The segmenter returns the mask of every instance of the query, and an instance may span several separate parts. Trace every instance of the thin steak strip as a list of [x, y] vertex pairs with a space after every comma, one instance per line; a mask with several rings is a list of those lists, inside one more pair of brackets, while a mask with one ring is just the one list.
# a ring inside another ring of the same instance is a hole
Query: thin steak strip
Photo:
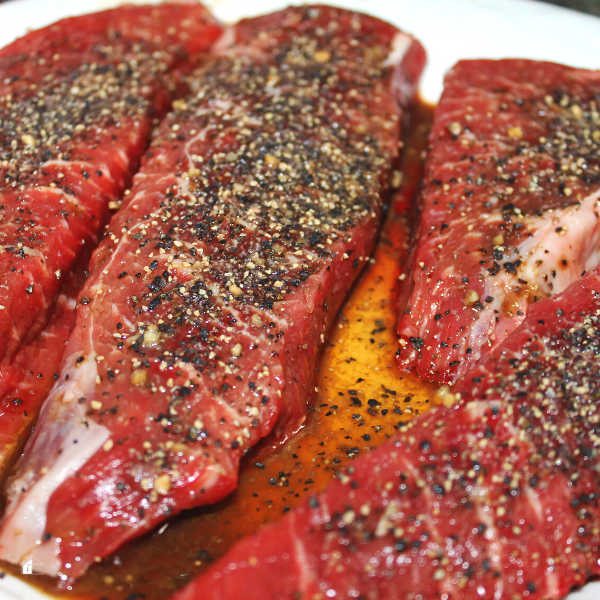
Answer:
[[280, 439], [296, 430], [304, 420], [319, 346], [337, 309], [373, 248], [390, 169], [398, 151], [402, 104], [409, 102], [425, 59], [421, 45], [379, 19], [328, 7], [301, 7], [242, 22], [231, 30], [214, 61], [195, 75], [195, 92], [162, 122], [125, 206], [116, 214], [92, 261], [90, 276], [81, 295], [60, 378], [52, 392], [9, 494], [10, 504], [0, 537], [0, 557], [15, 562], [33, 551], [47, 573], [70, 579], [80, 575], [91, 563], [180, 510], [217, 501], [236, 487], [239, 460], [250, 447], [276, 427]]
[[561, 291], [580, 276], [582, 270], [595, 268], [600, 259], [600, 72], [580, 70], [556, 64], [524, 60], [480, 61], [461, 61], [447, 74], [444, 92], [435, 113], [420, 203], [421, 214], [412, 263], [412, 272], [401, 300], [399, 365], [413, 369], [424, 379], [450, 384], [467, 374], [490, 347], [500, 342], [523, 321], [529, 303]]
[[371, 600], [510, 599], [546, 600], [559, 598], [600, 571], [598, 563], [600, 536], [600, 454], [597, 443], [600, 427], [600, 269], [557, 296], [534, 304], [522, 325], [489, 356], [473, 377], [462, 381], [457, 389], [463, 396], [453, 407], [437, 407], [408, 424], [391, 440], [354, 463], [320, 495], [313, 496], [288, 516], [235, 546], [220, 562], [175, 596], [172, 600], [268, 600], [334, 598]]
[[158, 6], [127, 6], [92, 15], [70, 18], [24, 36], [0, 51], [0, 338], [0, 360], [10, 361], [21, 345], [35, 338], [48, 320], [60, 288], [62, 275], [68, 273], [81, 252], [96, 245], [99, 232], [108, 220], [110, 202], [119, 201], [149, 141], [153, 119], [166, 113], [174, 87], [173, 69], [185, 66], [188, 56], [208, 49], [221, 32], [205, 9], [199, 5], [184, 3]]

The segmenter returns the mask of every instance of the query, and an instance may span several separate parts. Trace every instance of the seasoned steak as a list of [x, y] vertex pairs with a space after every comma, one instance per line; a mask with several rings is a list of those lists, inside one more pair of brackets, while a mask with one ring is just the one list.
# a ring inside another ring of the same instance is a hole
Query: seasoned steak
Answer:
[[0, 295], [0, 360], [11, 360], [21, 345], [35, 338], [50, 317], [61, 283], [61, 277], [70, 271], [78, 256], [97, 243], [98, 235], [108, 219], [110, 203], [120, 199], [149, 141], [153, 119], [166, 113], [174, 87], [173, 69], [187, 65], [186, 55], [208, 49], [222, 31], [201, 5], [181, 3], [157, 6], [127, 6], [100, 13], [67, 19], [29, 34], [0, 50]]
[[560, 598], [600, 571], [598, 561], [600, 538], [600, 512], [598, 501], [600, 458], [597, 441], [600, 430], [600, 269], [578, 281], [558, 296], [532, 305], [523, 324], [494, 350], [482, 366], [456, 387], [459, 394], [445, 397], [448, 407], [437, 407], [402, 427], [395, 437], [360, 459], [318, 496], [312, 496], [292, 513], [235, 546], [221, 561], [175, 596], [173, 600], [227, 600], [243, 597], [249, 600], [293, 600], [318, 598], [362, 598], [366, 600], [513, 599], [547, 600]]
[[239, 460], [250, 447], [273, 430], [283, 439], [302, 425], [313, 380], [317, 354], [331, 320], [373, 247], [392, 163], [397, 156], [403, 104], [409, 103], [425, 58], [421, 45], [379, 19], [328, 7], [300, 7], [239, 23], [229, 31], [214, 61], [193, 76], [194, 92], [163, 121], [125, 202], [91, 261], [91, 274], [81, 294], [61, 373], [9, 492], [10, 504], [0, 537], [0, 557], [16, 563], [33, 551], [47, 573], [70, 580], [123, 543], [183, 509], [217, 501], [236, 487]]
[[443, 94], [435, 113], [420, 205], [421, 216], [413, 253], [412, 272], [401, 300], [399, 365], [435, 382], [452, 383], [467, 373], [489, 348], [502, 341], [523, 320], [529, 304], [564, 289], [586, 269], [594, 268], [600, 260], [600, 225], [598, 203], [600, 191], [600, 72], [581, 70], [550, 63], [521, 60], [481, 61], [460, 61], [447, 75]]

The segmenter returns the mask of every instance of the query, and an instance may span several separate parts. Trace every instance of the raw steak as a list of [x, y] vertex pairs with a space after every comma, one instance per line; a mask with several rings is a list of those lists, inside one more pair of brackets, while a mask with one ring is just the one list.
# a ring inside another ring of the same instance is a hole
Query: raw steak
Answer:
[[53, 314], [43, 331], [30, 343], [21, 347], [10, 364], [3, 364], [0, 369], [0, 482], [3, 482], [8, 470], [18, 456], [31, 432], [32, 425], [37, 417], [43, 402], [55, 381], [66, 341], [70, 330], [78, 292], [81, 288], [84, 280], [83, 273], [76, 277], [69, 277], [56, 303]]
[[70, 580], [123, 543], [180, 510], [217, 501], [236, 487], [239, 460], [247, 450], [276, 426], [280, 439], [297, 429], [304, 419], [318, 350], [331, 319], [373, 247], [390, 169], [398, 151], [402, 107], [411, 99], [425, 58], [421, 45], [379, 19], [328, 7], [301, 7], [242, 22], [229, 31], [214, 61], [195, 74], [195, 93], [177, 106], [161, 125], [125, 204], [112, 220], [109, 231], [93, 257], [90, 276], [82, 293], [60, 374], [10, 491], [10, 504], [0, 537], [0, 556], [15, 563], [33, 551], [47, 573]]
[[187, 54], [208, 49], [222, 31], [201, 5], [183, 3], [157, 6], [128, 6], [92, 15], [71, 18], [24, 36], [0, 51], [0, 247], [0, 359], [11, 359], [21, 345], [35, 338], [49, 318], [60, 287], [61, 274], [69, 272], [79, 254], [97, 243], [98, 234], [108, 219], [110, 202], [120, 199], [148, 143], [154, 118], [167, 112], [173, 87], [172, 70], [185, 65]]
[[598, 201], [600, 190], [600, 73], [548, 63], [523, 60], [481, 61], [461, 61], [447, 75], [443, 95], [437, 108], [430, 137], [431, 148], [425, 165], [425, 181], [420, 203], [421, 218], [413, 254], [412, 273], [401, 301], [399, 364], [428, 380], [451, 384], [468, 372], [488, 349], [505, 338], [522, 320], [530, 303], [565, 289], [583, 270], [594, 268], [600, 260], [600, 227]]
[[600, 429], [600, 270], [585, 277], [557, 297], [533, 305], [521, 326], [492, 352], [487, 361], [457, 387], [463, 397], [453, 407], [437, 407], [404, 426], [394, 438], [356, 462], [321, 495], [313, 496], [288, 516], [235, 546], [222, 560], [178, 594], [172, 600], [228, 600], [242, 597], [248, 600], [307, 600], [315, 598], [350, 598], [367, 600], [512, 599], [546, 600], [560, 598], [599, 572], [600, 514], [598, 494], [600, 487], [600, 455], [597, 442]]

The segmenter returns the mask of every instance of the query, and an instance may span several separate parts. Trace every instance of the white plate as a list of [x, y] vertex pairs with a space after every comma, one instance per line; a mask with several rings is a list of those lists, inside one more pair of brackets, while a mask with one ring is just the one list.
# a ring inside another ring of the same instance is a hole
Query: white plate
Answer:
[[[428, 64], [422, 83], [422, 95], [427, 101], [436, 102], [441, 92], [443, 73], [458, 60], [464, 58], [485, 58], [522, 57], [555, 61], [586, 68], [600, 68], [600, 19], [584, 15], [531, 0], [328, 0], [329, 3], [367, 12], [385, 19], [417, 37], [424, 45], [428, 54]], [[32, 28], [38, 28], [64, 17], [100, 10], [120, 4], [119, 0], [15, 0], [0, 6], [0, 48]], [[291, 2], [283, 0], [205, 0], [205, 4], [224, 22], [277, 10]], [[0, 583], [0, 600], [48, 600], [47, 596], [39, 593], [17, 579], [7, 576]], [[598, 600], [600, 596], [600, 581], [568, 596], [568, 600]]]

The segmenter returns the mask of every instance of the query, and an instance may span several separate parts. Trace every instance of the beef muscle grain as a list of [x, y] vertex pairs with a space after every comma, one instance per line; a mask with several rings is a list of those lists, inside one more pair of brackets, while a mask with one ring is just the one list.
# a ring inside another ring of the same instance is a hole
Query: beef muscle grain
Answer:
[[240, 543], [208, 571], [174, 596], [172, 600], [306, 600], [318, 597], [374, 600], [505, 599], [551, 600], [563, 597], [574, 587], [599, 574], [600, 510], [598, 501], [600, 458], [597, 441], [600, 428], [600, 268], [555, 297], [533, 305], [521, 326], [493, 350], [486, 361], [456, 387], [456, 393], [444, 396], [445, 406], [436, 407], [402, 427], [395, 437], [358, 460], [320, 495], [310, 497], [288, 516]]
[[548, 63], [513, 59], [497, 61], [462, 61], [447, 74], [443, 95], [435, 112], [420, 204], [421, 217], [413, 252], [412, 272], [400, 302], [400, 366], [413, 369], [424, 379], [451, 384], [472, 369], [489, 348], [503, 340], [523, 319], [529, 304], [563, 290], [585, 270], [597, 266], [600, 256], [600, 212], [598, 208], [600, 155], [600, 73]]
[[178, 103], [159, 128], [125, 205], [114, 217], [105, 238], [92, 259], [91, 274], [81, 294], [59, 381], [53, 390], [9, 492], [9, 507], [0, 536], [1, 557], [16, 563], [33, 551], [47, 573], [71, 579], [124, 542], [183, 509], [217, 501], [236, 487], [239, 460], [253, 444], [275, 428], [281, 439], [298, 428], [304, 418], [314, 376], [317, 352], [335, 312], [373, 247], [391, 166], [397, 154], [402, 110], [413, 94], [424, 60], [423, 48], [410, 37], [378, 19], [338, 9], [314, 6], [295, 8], [240, 23], [227, 32], [214, 61], [194, 74], [194, 94]]
[[36, 337], [50, 317], [63, 277], [71, 270], [78, 256], [97, 243], [98, 235], [108, 218], [110, 201], [118, 201], [130, 181], [149, 140], [153, 119], [166, 113], [173, 85], [171, 70], [185, 65], [187, 56], [209, 48], [221, 31], [201, 5], [180, 3], [157, 6], [127, 6], [95, 14], [71, 18], [28, 34], [0, 51], [0, 255], [0, 360], [10, 361], [21, 345]]

